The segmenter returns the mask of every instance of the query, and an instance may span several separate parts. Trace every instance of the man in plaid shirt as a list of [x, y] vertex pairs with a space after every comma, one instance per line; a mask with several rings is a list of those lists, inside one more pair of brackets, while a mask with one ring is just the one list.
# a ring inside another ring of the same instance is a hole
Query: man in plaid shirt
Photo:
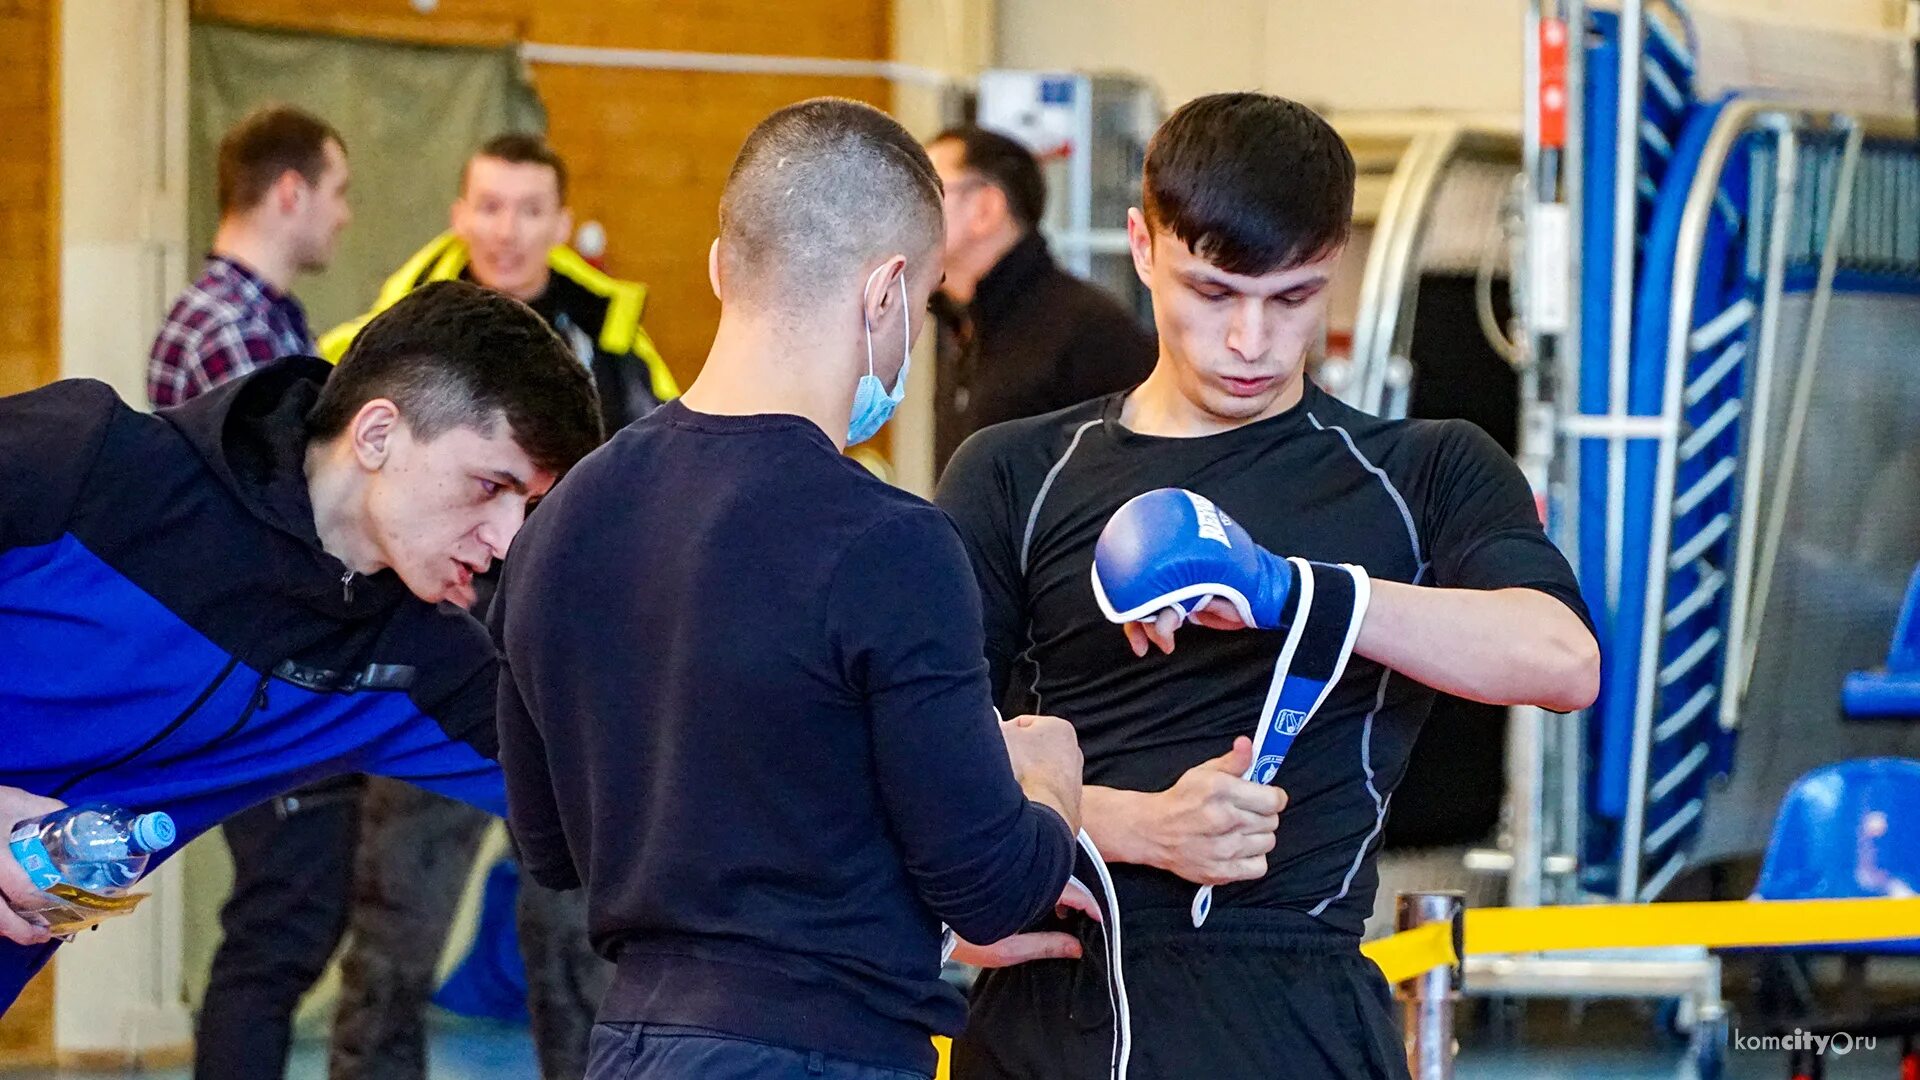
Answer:
[[[304, 311], [287, 290], [298, 274], [324, 269], [350, 216], [345, 197], [349, 174], [342, 139], [325, 121], [287, 106], [267, 106], [248, 115], [222, 138], [216, 174], [221, 221], [202, 274], [176, 300], [149, 353], [148, 394], [156, 409], [179, 404], [282, 357], [316, 353]], [[195, 1075], [223, 1080], [276, 1080], [284, 1074], [295, 1006], [326, 965], [344, 929], [363, 777], [328, 779], [242, 811], [221, 825], [234, 861], [235, 890], [220, 914], [223, 932], [197, 1025]], [[301, 899], [290, 907], [281, 900], [290, 894]]]
[[297, 274], [323, 270], [332, 258], [339, 233], [351, 217], [345, 198], [349, 176], [343, 141], [326, 122], [289, 106], [267, 106], [249, 115], [224, 136], [219, 150], [217, 187], [221, 218], [211, 253], [198, 279], [177, 298], [150, 351], [148, 394], [155, 408], [172, 406], [284, 356], [314, 354], [315, 348], [302, 307], [287, 291]]

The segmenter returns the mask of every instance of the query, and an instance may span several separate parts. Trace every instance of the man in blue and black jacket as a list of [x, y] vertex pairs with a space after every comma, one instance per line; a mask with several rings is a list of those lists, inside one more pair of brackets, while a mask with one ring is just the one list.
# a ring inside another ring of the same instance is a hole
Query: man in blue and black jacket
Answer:
[[[473, 578], [503, 556], [532, 503], [600, 440], [599, 404], [588, 377], [562, 341], [526, 306], [481, 287], [451, 281], [419, 289], [372, 321], [336, 370], [318, 359], [289, 358], [157, 416], [131, 410], [103, 384], [71, 380], [0, 401], [0, 759], [0, 829], [65, 802], [96, 801], [173, 814], [183, 842], [249, 805], [329, 775], [361, 771], [405, 779], [498, 813], [505, 811], [494, 730], [495, 655], [482, 628], [462, 609], [473, 601]], [[0, 1011], [53, 953], [45, 932], [0, 906]], [[0, 895], [18, 907], [30, 889], [15, 863], [0, 857]]]

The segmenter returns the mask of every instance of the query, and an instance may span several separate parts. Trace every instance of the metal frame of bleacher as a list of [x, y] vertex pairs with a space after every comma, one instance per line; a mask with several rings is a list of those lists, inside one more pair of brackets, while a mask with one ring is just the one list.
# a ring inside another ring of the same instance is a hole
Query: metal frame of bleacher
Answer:
[[[1624, 636], [1609, 652], [1627, 656], [1610, 718], [1513, 709], [1508, 746], [1508, 803], [1500, 850], [1474, 853], [1469, 866], [1506, 875], [1509, 905], [1652, 900], [1684, 869], [1707, 783], [1726, 769], [1755, 647], [1837, 262], [1863, 266], [1886, 241], [1866, 236], [1885, 224], [1848, 206], [1864, 140], [1879, 134], [1913, 139], [1912, 122], [1735, 98], [1707, 107], [1696, 101], [1687, 14], [1677, 3], [1624, 0], [1616, 10], [1590, 12], [1582, 0], [1531, 0], [1527, 11], [1522, 220], [1513, 276], [1523, 414], [1517, 456], [1543, 505], [1552, 533], [1605, 605], [1603, 638], [1623, 609]], [[1405, 415], [1411, 271], [1434, 191], [1460, 138], [1440, 121], [1398, 161], [1371, 240], [1343, 398], [1382, 415]], [[1469, 959], [1467, 991], [1481, 995], [1677, 998], [1704, 1067], [1714, 1068], [1723, 1043], [1719, 961], [1702, 948]], [[1769, 463], [1772, 369], [1781, 355], [1780, 302], [1787, 280], [1814, 281], [1777, 468]], [[1598, 829], [1589, 802], [1603, 766], [1618, 808]], [[1543, 132], [1540, 95], [1557, 91], [1565, 102], [1563, 138]], [[1920, 194], [1920, 158], [1913, 158], [1879, 190]], [[1610, 762], [1589, 751], [1589, 724], [1615, 723]], [[1582, 473], [1610, 482], [1582, 515]], [[1587, 80], [1588, 27], [1599, 40], [1597, 86]], [[1635, 537], [1649, 538], [1643, 567], [1627, 549]], [[1663, 248], [1650, 260], [1646, 248], [1657, 217]], [[1564, 70], [1555, 70], [1553, 30], [1560, 30]]]
[[[1536, 710], [1515, 710], [1510, 743], [1509, 818], [1503, 852], [1480, 859], [1488, 868], [1509, 868], [1509, 904], [1653, 899], [1686, 865], [1684, 841], [1695, 828], [1707, 778], [1727, 765], [1769, 577], [1836, 264], [1852, 220], [1848, 203], [1864, 138], [1878, 133], [1913, 138], [1912, 120], [1849, 115], [1733, 98], [1685, 133], [1660, 131], [1642, 107], [1642, 91], [1673, 79], [1646, 72], [1648, 43], [1684, 54], [1685, 44], [1651, 18], [1642, 0], [1625, 0], [1612, 18], [1619, 73], [1611, 131], [1587, 131], [1583, 107], [1587, 50], [1579, 33], [1566, 49], [1565, 142], [1542, 140], [1539, 94], [1556, 81], [1542, 63], [1542, 28], [1587, 28], [1590, 14], [1579, 0], [1531, 0], [1528, 13], [1525, 243], [1519, 313], [1524, 399], [1522, 462], [1543, 498], [1555, 538], [1612, 606], [1631, 605], [1637, 650], [1626, 667], [1632, 740], [1625, 776], [1625, 811], [1610, 866], [1597, 852], [1580, 796], [1594, 771], [1580, 717], [1561, 722]], [[1574, 957], [1469, 960], [1469, 992], [1533, 996], [1679, 998], [1704, 1071], [1717, 1070], [1724, 1018], [1718, 960], [1704, 950], [1639, 950]], [[1812, 315], [1800, 344], [1794, 399], [1770, 493], [1766, 481], [1770, 372], [1780, 348], [1777, 309], [1792, 259], [1815, 257]], [[1627, 542], [1636, 535], [1627, 464], [1650, 456], [1652, 488], [1643, 524], [1650, 537], [1639, 597]], [[1642, 281], [1646, 222], [1657, 212], [1680, 225], [1657, 259], [1669, 275], [1664, 296]], [[1612, 161], [1611, 207], [1586, 203], [1589, 136]], [[1602, 521], [1582, 523], [1582, 465], [1608, 478]], [[1629, 374], [1635, 350], [1659, 364], [1654, 408]], [[1695, 169], [1684, 191], [1648, 175], [1685, 151]], [[1582, 299], [1596, 288], [1607, 296], [1605, 331], [1583, 323]], [[1733, 200], [1722, 187], [1732, 161], [1753, 175], [1733, 177]], [[1602, 244], [1583, 243], [1583, 226], [1599, 222]], [[1730, 281], [1704, 280], [1702, 258]], [[1647, 315], [1664, 300], [1665, 326]]]

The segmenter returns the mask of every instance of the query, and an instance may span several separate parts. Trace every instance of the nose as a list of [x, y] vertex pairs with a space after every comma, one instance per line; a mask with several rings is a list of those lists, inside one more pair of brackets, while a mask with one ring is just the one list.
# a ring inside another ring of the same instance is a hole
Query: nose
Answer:
[[505, 243], [511, 240], [516, 231], [514, 215], [506, 210], [492, 212], [487, 216], [485, 234], [496, 243]]
[[1268, 312], [1264, 301], [1258, 297], [1243, 297], [1236, 302], [1230, 317], [1226, 345], [1243, 360], [1255, 361], [1263, 357], [1270, 348], [1274, 329], [1274, 320]]
[[489, 516], [475, 531], [475, 536], [486, 550], [490, 558], [495, 561], [503, 560], [512, 541], [524, 523], [526, 501], [517, 499], [501, 499], [496, 501], [500, 511]]

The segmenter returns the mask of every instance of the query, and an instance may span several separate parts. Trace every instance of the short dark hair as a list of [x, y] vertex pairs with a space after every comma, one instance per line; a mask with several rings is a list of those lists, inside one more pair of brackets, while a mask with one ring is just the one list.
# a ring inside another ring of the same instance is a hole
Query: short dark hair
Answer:
[[963, 167], [977, 173], [1004, 193], [1013, 216], [1023, 228], [1032, 229], [1044, 216], [1046, 201], [1046, 186], [1038, 162], [1027, 147], [1009, 136], [974, 125], [962, 125], [943, 130], [932, 142], [954, 141], [961, 145]]
[[[478, 149], [469, 160], [486, 157], [514, 164], [537, 164], [551, 169], [555, 175], [559, 200], [563, 206], [568, 196], [569, 176], [565, 162], [542, 136], [528, 133], [506, 133], [491, 138]], [[463, 167], [461, 175], [461, 193], [465, 191], [468, 169]]]
[[937, 251], [943, 234], [940, 180], [923, 147], [893, 118], [868, 104], [823, 96], [791, 105], [772, 113], [749, 133], [731, 168], [720, 202], [719, 219], [723, 274], [767, 288], [760, 293], [790, 306], [809, 307], [824, 290], [843, 287], [847, 274], [864, 271], [866, 262], [879, 254], [903, 252], [913, 259]]
[[1181, 106], [1158, 129], [1147, 146], [1141, 207], [1149, 227], [1170, 232], [1208, 262], [1231, 273], [1257, 275], [1296, 267], [1337, 250], [1350, 235], [1356, 168], [1350, 151], [1332, 127], [1311, 109], [1287, 99], [1256, 93], [1225, 93], [1200, 97]]
[[599, 403], [587, 371], [547, 323], [527, 306], [501, 293], [454, 279], [425, 285], [402, 298], [363, 327], [327, 382], [307, 420], [309, 436], [322, 441], [340, 435], [367, 402], [381, 397], [393, 401], [417, 438], [426, 441], [461, 425], [488, 431], [504, 416], [514, 440], [539, 468], [563, 474], [603, 440]]
[[218, 148], [216, 188], [219, 212], [223, 215], [250, 210], [259, 204], [271, 187], [289, 170], [297, 172], [310, 185], [319, 183], [326, 166], [325, 146], [330, 141], [345, 150], [345, 142], [334, 128], [314, 115], [294, 107], [275, 104], [254, 109], [226, 132]]

